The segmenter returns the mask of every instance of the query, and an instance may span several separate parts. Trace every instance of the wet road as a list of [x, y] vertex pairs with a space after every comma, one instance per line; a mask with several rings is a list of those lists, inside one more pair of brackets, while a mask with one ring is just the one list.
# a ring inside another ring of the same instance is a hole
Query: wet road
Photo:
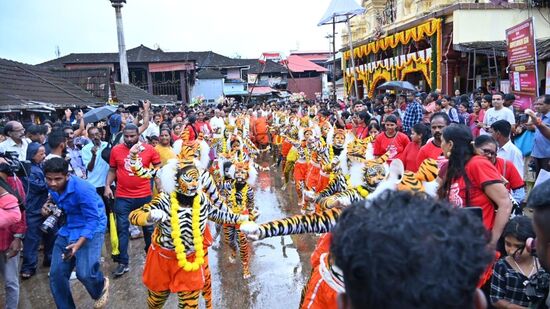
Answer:
[[[213, 297], [214, 308], [297, 308], [302, 288], [311, 270], [309, 259], [317, 238], [313, 235], [300, 235], [288, 237], [278, 237], [255, 242], [251, 244], [251, 278], [244, 280], [239, 259], [233, 264], [228, 261], [229, 250], [218, 238], [209, 251], [210, 266], [212, 271]], [[111, 279], [111, 291], [107, 308], [146, 308], [146, 290], [141, 281], [141, 276], [145, 255], [143, 251], [143, 239], [131, 240], [130, 257], [131, 255], [130, 272], [118, 279]], [[299, 213], [299, 209], [295, 202], [296, 196], [292, 185], [285, 192], [281, 191], [281, 172], [274, 170], [270, 172], [260, 172], [255, 201], [261, 212], [259, 223]], [[39, 266], [37, 274], [30, 279], [21, 282], [20, 308], [55, 308], [49, 287], [48, 269]], [[79, 281], [74, 279], [71, 283], [73, 295], [78, 308], [91, 308], [93, 303]], [[111, 277], [110, 273], [115, 267], [108, 257], [110, 251], [105, 248], [102, 256], [106, 257], [103, 267], [104, 273]], [[177, 308], [176, 294], [171, 296], [164, 308]], [[0, 307], [3, 307], [4, 294], [4, 286], [0, 283]], [[201, 308], [205, 307], [201, 299]]]

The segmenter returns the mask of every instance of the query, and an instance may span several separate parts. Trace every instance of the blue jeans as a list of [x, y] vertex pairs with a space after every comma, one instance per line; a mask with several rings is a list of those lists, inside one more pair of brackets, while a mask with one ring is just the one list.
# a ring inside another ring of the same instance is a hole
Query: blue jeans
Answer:
[[[115, 258], [115, 262], [126, 265], [129, 265], [128, 247], [129, 243], [129, 216], [130, 212], [141, 207], [145, 204], [151, 202], [151, 196], [141, 198], [115, 198], [114, 211], [116, 218], [116, 223], [120, 254]], [[151, 242], [151, 238], [154, 228], [153, 226], [143, 226], [143, 232], [145, 244], [145, 252], [147, 252]]]
[[104, 276], [101, 270], [100, 260], [102, 247], [104, 242], [104, 233], [100, 232], [94, 235], [93, 239], [88, 239], [70, 260], [63, 260], [62, 255], [65, 249], [69, 244], [68, 238], [63, 236], [58, 236], [55, 242], [52, 257], [52, 262], [50, 270], [50, 288], [57, 307], [58, 309], [75, 308], [75, 304], [71, 293], [69, 280], [72, 271], [76, 266], [76, 274], [78, 279], [84, 286], [93, 299], [98, 299], [101, 295], [104, 285]]
[[5, 307], [0, 307], [7, 309], [18, 309], [19, 296], [20, 292], [19, 285], [18, 266], [20, 258], [20, 254], [19, 253], [15, 256], [9, 259], [6, 258], [7, 249], [6, 251], [0, 251], [0, 278], [3, 278], [4, 282], [5, 294]]
[[27, 229], [24, 241], [23, 242], [23, 263], [21, 269], [21, 273], [29, 273], [34, 274], [37, 267], [39, 246], [41, 241], [44, 243], [44, 262], [50, 262], [54, 243], [56, 238], [57, 225], [53, 230], [46, 234], [39, 229], [45, 218], [40, 214], [32, 214], [26, 213], [26, 217]]

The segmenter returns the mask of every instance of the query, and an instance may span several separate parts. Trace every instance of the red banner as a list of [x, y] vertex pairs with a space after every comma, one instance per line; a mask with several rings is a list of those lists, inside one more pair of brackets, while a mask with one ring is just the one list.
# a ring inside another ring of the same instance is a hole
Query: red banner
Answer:
[[523, 111], [527, 108], [532, 108], [532, 104], [538, 95], [537, 61], [536, 58], [536, 48], [533, 21], [531, 18], [513, 27], [506, 30], [507, 47], [509, 68], [510, 84], [510, 90], [516, 97], [514, 105]]

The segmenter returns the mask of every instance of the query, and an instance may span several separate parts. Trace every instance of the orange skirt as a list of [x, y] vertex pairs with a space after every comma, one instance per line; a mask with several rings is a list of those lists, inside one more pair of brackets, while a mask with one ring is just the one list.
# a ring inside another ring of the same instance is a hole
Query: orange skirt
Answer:
[[294, 179], [296, 183], [300, 182], [301, 181], [305, 181], [307, 176], [308, 170], [308, 164], [304, 162], [296, 162], [294, 166]]
[[[175, 251], [166, 249], [159, 246], [152, 242], [147, 254], [142, 280], [145, 286], [150, 290], [158, 292], [169, 290], [173, 293], [182, 292], [182, 291], [189, 292], [203, 289], [205, 282], [204, 265], [208, 264], [208, 259], [205, 255], [205, 263], [198, 270], [188, 272], [178, 266], [178, 262]], [[191, 261], [195, 259], [195, 253], [187, 255], [187, 259]]]
[[309, 164], [309, 170], [307, 175], [306, 184], [306, 188], [309, 189], [315, 188], [317, 189], [319, 183], [320, 171], [320, 167], [316, 164]]
[[320, 173], [318, 186], [316, 188], [316, 192], [318, 192], [318, 193], [322, 191], [327, 187], [330, 182], [330, 176], [323, 175], [323, 173]]
[[[173, 293], [184, 291], [190, 291], [201, 290], [205, 285], [204, 267], [208, 262], [208, 248], [212, 245], [213, 239], [207, 223], [203, 236], [203, 248], [205, 252], [204, 263], [197, 271], [191, 272], [186, 272], [183, 268], [179, 267], [175, 251], [161, 247], [153, 241], [150, 246], [147, 254], [145, 266], [142, 278], [144, 285], [150, 290], [159, 292], [169, 290]], [[195, 253], [187, 256], [188, 261], [195, 261]], [[152, 239], [156, 239], [155, 234], [159, 232], [156, 227]]]

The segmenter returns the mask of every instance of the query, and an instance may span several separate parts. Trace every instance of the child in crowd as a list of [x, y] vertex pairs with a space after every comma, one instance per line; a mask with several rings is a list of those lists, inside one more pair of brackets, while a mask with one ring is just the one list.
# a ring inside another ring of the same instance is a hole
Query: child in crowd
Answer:
[[458, 109], [461, 123], [462, 124], [468, 125], [470, 121], [470, 115], [468, 112], [469, 107], [469, 103], [467, 102], [462, 102], [458, 105]]
[[368, 125], [368, 131], [370, 136], [374, 138], [380, 133], [380, 126], [376, 123], [373, 122]]
[[540, 265], [537, 257], [532, 256], [525, 248], [527, 238], [534, 238], [535, 234], [533, 230], [531, 219], [524, 216], [519, 216], [510, 220], [505, 227], [502, 236], [504, 240], [504, 245], [507, 256], [501, 259], [495, 264], [491, 283], [490, 298], [491, 304], [496, 308], [538, 308], [537, 304], [544, 302], [545, 294], [548, 290], [549, 276]]

